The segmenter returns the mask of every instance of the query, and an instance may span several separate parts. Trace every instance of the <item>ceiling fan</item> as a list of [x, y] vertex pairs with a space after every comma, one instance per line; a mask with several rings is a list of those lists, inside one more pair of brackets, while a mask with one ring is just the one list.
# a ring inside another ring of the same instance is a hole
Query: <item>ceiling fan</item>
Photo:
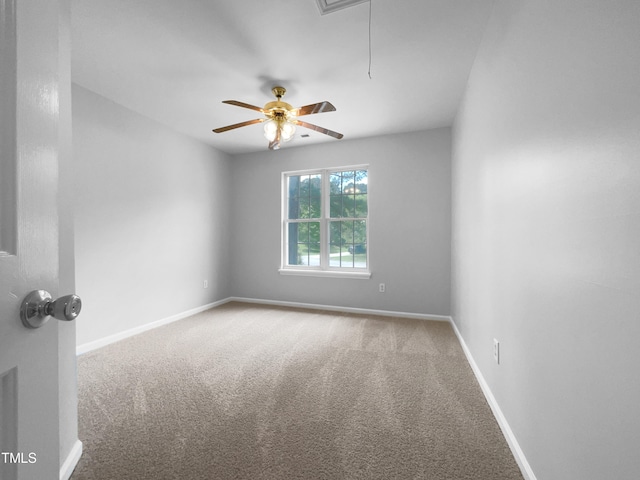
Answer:
[[290, 140], [295, 132], [295, 126], [301, 126], [340, 139], [344, 136], [340, 133], [299, 120], [297, 117], [313, 114], [333, 111], [337, 110], [330, 102], [326, 101], [296, 108], [280, 100], [286, 92], [286, 88], [279, 86], [274, 86], [272, 92], [278, 100], [267, 103], [263, 108], [233, 100], [226, 100], [221, 102], [258, 111], [264, 114], [265, 118], [255, 119], [219, 128], [212, 130], [217, 134], [241, 127], [264, 122], [264, 135], [269, 141], [269, 149], [276, 150], [280, 148], [281, 142], [286, 142]]

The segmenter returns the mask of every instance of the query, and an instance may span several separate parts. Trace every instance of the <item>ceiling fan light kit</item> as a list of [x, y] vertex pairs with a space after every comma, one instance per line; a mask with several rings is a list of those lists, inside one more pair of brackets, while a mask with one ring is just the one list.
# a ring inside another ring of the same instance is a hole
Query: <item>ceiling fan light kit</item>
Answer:
[[262, 108], [234, 100], [227, 100], [222, 102], [258, 111], [264, 114], [265, 118], [256, 119], [215, 129], [212, 132], [219, 133], [246, 126], [264, 122], [264, 135], [269, 142], [269, 149], [274, 150], [280, 149], [281, 143], [291, 140], [295, 134], [296, 126], [300, 126], [311, 129], [338, 139], [343, 138], [342, 134], [296, 119], [297, 117], [305, 115], [327, 112], [336, 110], [332, 104], [326, 101], [297, 108], [281, 100], [286, 92], [285, 87], [276, 86], [271, 90], [277, 100], [269, 102]]

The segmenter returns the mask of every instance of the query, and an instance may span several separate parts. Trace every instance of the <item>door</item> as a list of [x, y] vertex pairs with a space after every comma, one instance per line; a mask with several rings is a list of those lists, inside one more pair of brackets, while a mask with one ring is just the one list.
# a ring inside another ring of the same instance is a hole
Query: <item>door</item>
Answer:
[[48, 290], [55, 298], [58, 294], [57, 166], [58, 162], [58, 2], [50, 0], [0, 0], [0, 479], [5, 480], [56, 480], [59, 475], [58, 342], [57, 320], [53, 319], [36, 329], [29, 329], [22, 325], [19, 312], [22, 301], [30, 291], [38, 289]]

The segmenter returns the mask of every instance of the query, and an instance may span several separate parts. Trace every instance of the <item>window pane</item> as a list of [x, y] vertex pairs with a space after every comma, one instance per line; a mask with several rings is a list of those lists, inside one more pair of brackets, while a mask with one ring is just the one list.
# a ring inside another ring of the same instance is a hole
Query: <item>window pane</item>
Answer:
[[330, 254], [329, 265], [332, 267], [349, 268], [366, 268], [367, 251], [366, 226], [366, 220], [359, 220], [357, 221], [334, 221], [330, 222]]
[[298, 176], [291, 176], [287, 177], [287, 179], [288, 183], [287, 187], [288, 193], [288, 198], [295, 197], [299, 196], [299, 183], [300, 177]]
[[355, 172], [356, 193], [367, 193], [368, 177], [368, 172], [365, 170], [361, 170]]
[[287, 205], [288, 213], [287, 218], [294, 219], [299, 218], [299, 204], [300, 194], [299, 190], [300, 182], [300, 176], [288, 176], [288, 186], [287, 190], [288, 192]]
[[342, 195], [330, 195], [330, 218], [340, 218], [342, 215]]
[[360, 171], [334, 172], [330, 175], [330, 181], [329, 218], [366, 218], [368, 214], [367, 181], [367, 170], [358, 170]]
[[309, 205], [310, 209], [310, 213], [308, 218], [320, 218], [321, 216], [321, 199], [320, 195], [312, 195], [310, 198], [310, 203]]
[[341, 238], [341, 222], [336, 221], [332, 221], [329, 228], [330, 232], [329, 239], [330, 244], [332, 253], [338, 252], [342, 241]]
[[329, 265], [332, 267], [340, 267], [341, 249], [342, 242], [341, 229], [341, 222], [330, 222], [330, 230], [329, 241], [330, 245], [329, 252]]
[[296, 223], [289, 223], [288, 227], [287, 264], [290, 265], [300, 265], [300, 260], [298, 255], [299, 251], [298, 247], [299, 229], [300, 224]]
[[313, 222], [308, 224], [309, 236], [309, 243], [320, 244], [320, 224], [316, 222]]
[[312, 175], [289, 176], [287, 189], [288, 193], [288, 202], [287, 206], [288, 210], [287, 218], [292, 219], [321, 218], [321, 174], [314, 174]]
[[297, 223], [293, 222], [288, 224], [288, 246], [287, 265], [303, 265], [320, 266], [320, 222], [301, 222]]
[[342, 194], [353, 194], [355, 189], [354, 178], [354, 174], [353, 170], [348, 172], [342, 172]]
[[333, 195], [337, 195], [341, 193], [341, 172], [334, 172], [330, 174], [330, 194]]
[[300, 191], [299, 206], [299, 213], [297, 218], [310, 218], [310, 184], [309, 175], [305, 175], [300, 177]]
[[301, 196], [299, 200], [298, 209], [299, 207], [299, 212], [297, 218], [303, 219], [310, 218], [310, 200], [308, 196]]
[[309, 175], [303, 175], [299, 177], [300, 179], [300, 196], [303, 197], [308, 198], [309, 196]]
[[342, 217], [347, 218], [355, 216], [355, 195], [343, 195], [343, 208]]
[[310, 244], [309, 245], [309, 252], [308, 265], [313, 266], [320, 266], [320, 243], [312, 243]]
[[309, 225], [306, 223], [297, 223], [298, 232], [297, 243], [308, 243], [309, 241]]
[[353, 241], [356, 245], [360, 244], [364, 246], [366, 243], [366, 221], [362, 220], [353, 222]]
[[355, 197], [355, 213], [352, 217], [359, 218], [366, 218], [368, 213], [367, 196], [366, 194], [356, 194]]
[[312, 197], [315, 196], [320, 197], [321, 195], [322, 184], [321, 177], [322, 179], [321, 174], [313, 174], [315, 175], [310, 175], [309, 179], [310, 183], [310, 194]]

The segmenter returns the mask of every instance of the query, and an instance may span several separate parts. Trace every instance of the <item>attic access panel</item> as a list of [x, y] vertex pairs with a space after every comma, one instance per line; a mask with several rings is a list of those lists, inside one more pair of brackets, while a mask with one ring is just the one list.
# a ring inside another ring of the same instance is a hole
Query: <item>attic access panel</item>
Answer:
[[319, 8], [322, 15], [333, 12], [362, 3], [369, 1], [370, 0], [316, 0]]

